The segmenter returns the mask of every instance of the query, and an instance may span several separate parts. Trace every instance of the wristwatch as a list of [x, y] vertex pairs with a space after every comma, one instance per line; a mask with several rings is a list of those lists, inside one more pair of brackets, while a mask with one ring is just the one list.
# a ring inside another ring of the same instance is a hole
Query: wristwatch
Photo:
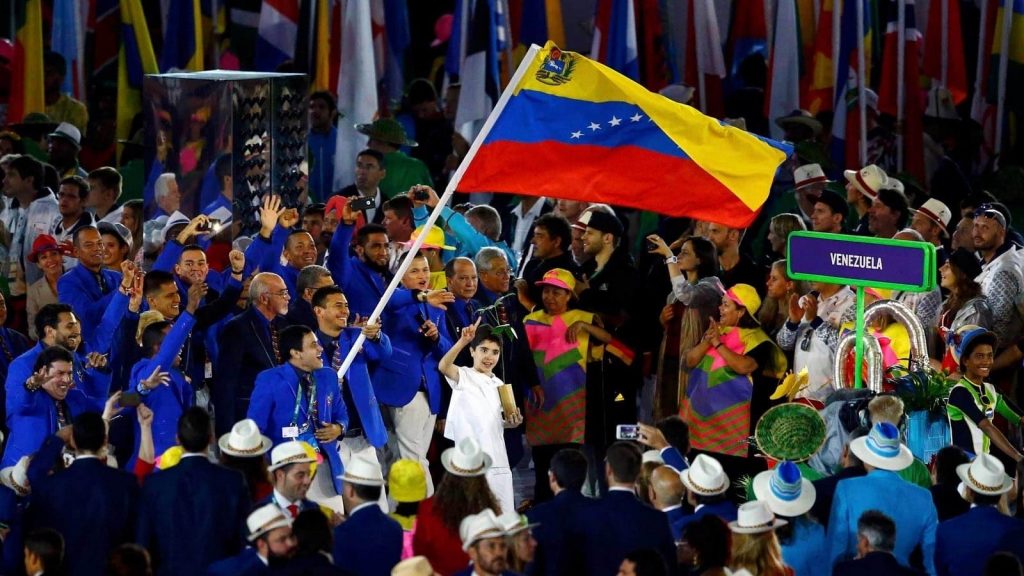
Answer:
[[679, 259], [675, 256], [671, 256], [666, 258], [665, 259], [665, 264], [677, 264]]

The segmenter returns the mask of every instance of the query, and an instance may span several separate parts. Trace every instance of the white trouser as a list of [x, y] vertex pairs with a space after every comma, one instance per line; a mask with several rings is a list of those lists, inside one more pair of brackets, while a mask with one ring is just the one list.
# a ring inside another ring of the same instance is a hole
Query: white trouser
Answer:
[[[395, 434], [401, 458], [420, 462], [425, 472], [430, 470], [427, 456], [437, 415], [431, 413], [425, 392], [419, 391], [408, 404], [402, 407], [388, 407], [395, 429]], [[429, 472], [426, 473], [427, 497], [433, 496], [434, 488]]]
[[[341, 495], [337, 494], [333, 482], [332, 473], [336, 474], [336, 471], [332, 471], [327, 459], [327, 455], [323, 453], [323, 462], [319, 464], [306, 496], [309, 500], [328, 507], [340, 513], [344, 512]], [[333, 442], [322, 449], [326, 450], [333, 449], [337, 450], [339, 447], [339, 442]]]
[[[340, 442], [339, 451], [342, 462], [346, 469], [348, 469], [351, 459], [356, 456], [360, 456], [377, 462], [384, 471], [384, 467], [378, 459], [377, 450], [368, 440], [364, 435], [359, 437], [345, 438]], [[386, 491], [382, 489], [379, 501], [380, 508], [386, 515], [389, 511], [387, 502]]]
[[513, 476], [510, 468], [506, 467], [498, 468], [491, 467], [486, 474], [486, 479], [491, 490], [497, 499], [501, 509], [502, 514], [515, 510]]

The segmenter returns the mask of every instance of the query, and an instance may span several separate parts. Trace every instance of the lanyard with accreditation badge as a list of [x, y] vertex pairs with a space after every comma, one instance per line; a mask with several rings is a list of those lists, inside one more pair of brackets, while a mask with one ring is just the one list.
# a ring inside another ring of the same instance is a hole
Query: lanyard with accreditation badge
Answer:
[[310, 422], [313, 418], [313, 414], [317, 388], [316, 379], [311, 376], [312, 383], [310, 387], [310, 398], [307, 413], [307, 418], [301, 429], [298, 427], [298, 420], [301, 408], [302, 399], [304, 395], [301, 380], [297, 384], [295, 405], [291, 425], [282, 429], [282, 437], [302, 440], [308, 443], [319, 453], [319, 445], [311, 429]]

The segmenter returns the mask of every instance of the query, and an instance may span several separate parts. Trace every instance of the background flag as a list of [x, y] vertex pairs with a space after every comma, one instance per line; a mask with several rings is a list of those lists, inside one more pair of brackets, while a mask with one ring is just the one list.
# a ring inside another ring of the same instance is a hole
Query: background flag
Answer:
[[717, 117], [724, 117], [724, 111], [721, 81], [726, 73], [715, 6], [713, 0], [692, 0], [689, 4], [685, 78], [684, 82], [697, 90], [694, 101], [704, 113]]
[[[838, 65], [836, 69], [834, 113], [832, 129], [831, 156], [837, 169], [860, 168], [859, 144], [861, 136], [860, 121], [859, 84], [870, 78], [871, 47], [870, 0], [846, 0], [843, 4], [838, 60]], [[857, 38], [857, 2], [862, 2], [864, 7], [863, 14], [863, 38]], [[864, 50], [865, 71], [858, 70], [858, 49]]]
[[456, 129], [467, 141], [472, 142], [500, 95], [499, 76], [497, 24], [494, 8], [494, 0], [469, 0], [471, 9], [466, 29], [465, 46], [465, 58], [461, 64], [459, 77], [461, 84], [457, 113], [454, 124]]
[[810, 67], [807, 94], [803, 101], [806, 108], [810, 113], [815, 115], [822, 111], [832, 110], [835, 102], [836, 72], [833, 57], [834, 20], [839, 17], [833, 0], [823, 0], [818, 18], [814, 39], [813, 56]]
[[596, 11], [591, 57], [634, 80], [640, 80], [636, 29], [636, 16], [634, 0], [598, 0]]
[[127, 139], [131, 136], [130, 131], [133, 119], [142, 109], [142, 100], [141, 93], [144, 74], [155, 74], [159, 72], [140, 0], [120, 0], [121, 30], [121, 45], [118, 58], [117, 139]]
[[798, 30], [797, 0], [779, 0], [776, 16], [776, 30], [784, 32], [774, 34], [774, 43], [769, 61], [768, 90], [766, 97], [767, 116], [773, 138], [781, 139], [785, 131], [773, 121], [777, 118], [782, 117], [800, 107], [801, 50], [799, 34], [788, 32]]
[[371, 12], [370, 3], [363, 0], [347, 0], [343, 3], [340, 56], [341, 61], [336, 89], [339, 113], [345, 116], [338, 122], [334, 177], [334, 190], [338, 190], [354, 182], [354, 170], [357, 154], [366, 147], [367, 137], [354, 129], [355, 124], [372, 122], [377, 114], [378, 103], [376, 66], [374, 60]]
[[498, 192], [608, 203], [675, 216], [696, 218], [744, 228], [753, 221], [767, 197], [776, 170], [791, 152], [791, 147], [724, 125], [690, 107], [655, 94], [606, 66], [574, 53], [563, 52], [550, 42], [530, 60], [523, 60], [516, 83], [510, 84], [489, 120], [476, 149], [467, 160], [456, 190], [464, 192]]
[[55, 0], [53, 7], [53, 19], [51, 31], [51, 50], [60, 54], [64, 57], [67, 64], [67, 71], [61, 91], [80, 100], [85, 100], [85, 84], [83, 55], [85, 47], [85, 30], [82, 6], [72, 0]]
[[939, 85], [947, 88], [952, 93], [955, 104], [960, 104], [967, 98], [968, 90], [964, 48], [961, 30], [959, 0], [931, 0], [929, 5], [928, 24], [924, 42], [924, 53], [923, 70], [926, 75]]
[[202, 17], [199, 0], [169, 0], [164, 22], [164, 35], [160, 63], [161, 72], [167, 72], [173, 69], [192, 71], [204, 70], [204, 59]]
[[879, 93], [879, 111], [897, 118], [898, 98], [901, 90], [904, 98], [902, 121], [903, 162], [902, 171], [909, 172], [920, 182], [926, 182], [923, 154], [923, 106], [919, 66], [921, 46], [921, 35], [916, 26], [914, 0], [904, 0], [904, 74], [901, 80], [898, 75], [898, 57], [899, 27], [898, 14], [899, 2], [895, 0], [885, 0], [883, 8], [886, 21], [884, 48]]
[[14, 0], [16, 34], [14, 44], [14, 54], [11, 72], [11, 93], [7, 116], [9, 122], [20, 122], [28, 113], [45, 111], [44, 91], [42, 9], [40, 0]]
[[300, 15], [300, 5], [299, 0], [265, 0], [260, 11], [254, 63], [255, 70], [264, 71], [273, 71], [282, 63], [295, 57]]

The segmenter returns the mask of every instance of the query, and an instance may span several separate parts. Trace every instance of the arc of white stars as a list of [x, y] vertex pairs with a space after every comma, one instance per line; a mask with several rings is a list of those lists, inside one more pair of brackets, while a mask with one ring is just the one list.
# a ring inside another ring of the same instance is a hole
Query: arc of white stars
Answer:
[[600, 124], [593, 122], [592, 121], [588, 127], [591, 131], [597, 132], [596, 131], [601, 129], [601, 128]]

